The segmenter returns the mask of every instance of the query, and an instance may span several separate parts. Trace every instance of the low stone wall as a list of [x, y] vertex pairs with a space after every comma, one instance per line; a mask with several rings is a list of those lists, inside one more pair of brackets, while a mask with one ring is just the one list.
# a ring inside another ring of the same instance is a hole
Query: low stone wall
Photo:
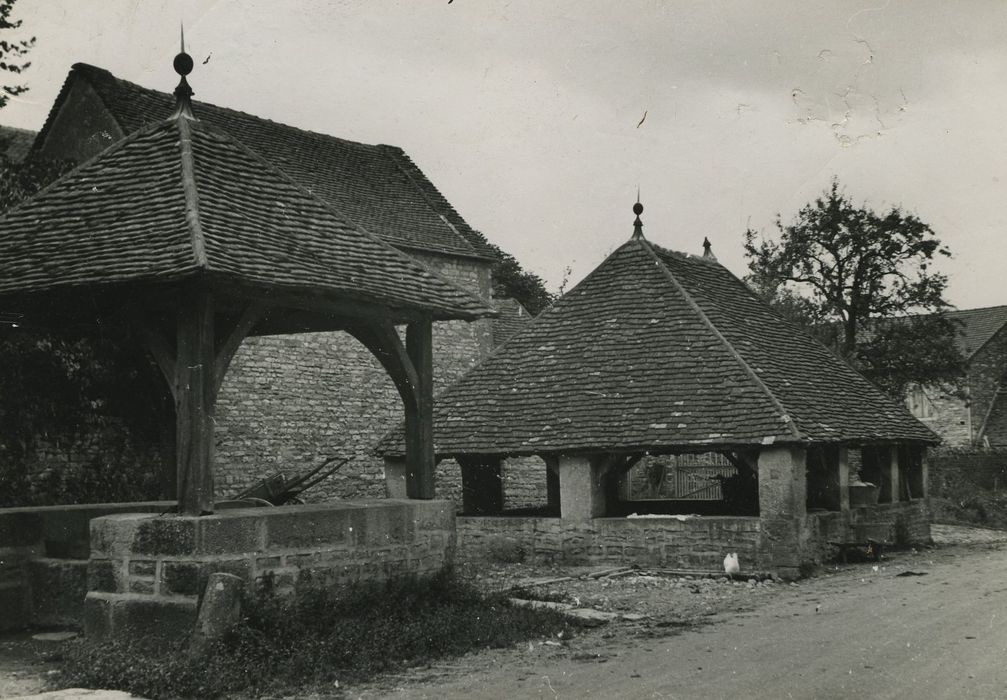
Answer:
[[929, 456], [929, 472], [932, 496], [942, 496], [953, 491], [963, 483], [969, 483], [977, 487], [991, 490], [1007, 488], [1007, 449], [949, 449], [932, 451]]
[[452, 560], [454, 549], [454, 509], [447, 501], [381, 500], [228, 510], [205, 516], [131, 514], [99, 518], [91, 523], [91, 555], [84, 612], [85, 633], [91, 638], [155, 633], [166, 638], [187, 635], [195, 620], [198, 599], [211, 572], [226, 572], [240, 576], [250, 586], [267, 576], [272, 578], [279, 594], [289, 594], [304, 586], [334, 586], [365, 581], [382, 581], [405, 576], [429, 576], [443, 570]]
[[84, 596], [86, 591], [87, 561], [90, 553], [89, 536], [89, 523], [92, 518], [123, 512], [139, 512], [158, 513], [175, 507], [174, 501], [156, 502], [93, 504], [0, 509], [0, 612], [0, 630], [15, 629], [35, 625], [53, 625], [76, 624], [82, 617]]
[[867, 538], [903, 546], [925, 544], [931, 541], [930, 523], [931, 519], [929, 499], [915, 499], [895, 503], [884, 503], [866, 507], [850, 509], [846, 512], [810, 513], [807, 520], [808, 547], [811, 558], [821, 562], [835, 553], [835, 549], [828, 542], [866, 542]]
[[684, 520], [673, 518], [599, 518], [587, 520], [566, 520], [559, 518], [521, 517], [460, 517], [456, 521], [459, 557], [500, 558], [524, 557], [572, 564], [607, 565], [633, 565], [718, 570], [722, 569], [724, 556], [729, 552], [738, 552], [743, 569], [754, 570], [757, 559], [760, 529], [759, 519], [752, 517], [695, 517]]

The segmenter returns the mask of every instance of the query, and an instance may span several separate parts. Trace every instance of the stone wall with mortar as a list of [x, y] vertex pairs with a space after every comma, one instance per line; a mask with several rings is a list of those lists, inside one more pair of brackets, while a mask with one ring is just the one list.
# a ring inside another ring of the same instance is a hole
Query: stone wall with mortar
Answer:
[[136, 511], [158, 513], [174, 507], [174, 502], [161, 502], [97, 504], [0, 509], [0, 612], [0, 630], [21, 628], [33, 625], [60, 625], [77, 623], [81, 620], [86, 587], [88, 558], [90, 554], [89, 535], [89, 521], [93, 518], [111, 514]]
[[760, 532], [760, 519], [751, 517], [694, 517], [682, 520], [671, 517], [645, 518], [597, 518], [586, 520], [566, 520], [559, 518], [518, 517], [457, 517], [458, 557], [514, 559], [519, 558], [574, 564], [601, 565], [633, 565], [714, 570], [722, 570], [724, 556], [730, 552], [738, 552], [744, 570], [754, 571]]
[[919, 545], [931, 542], [931, 513], [929, 499], [922, 498], [892, 503], [883, 503], [872, 506], [851, 509], [844, 512], [812, 513], [807, 516], [807, 532], [808, 552], [810, 559], [820, 562], [831, 559], [838, 551], [828, 542], [865, 543], [869, 539], [901, 546]]
[[195, 621], [198, 598], [210, 573], [225, 572], [241, 576], [250, 588], [268, 576], [279, 594], [289, 594], [305, 586], [337, 586], [368, 581], [381, 582], [400, 577], [436, 575], [450, 565], [454, 551], [454, 508], [448, 501], [381, 500], [230, 510], [202, 517], [135, 514], [99, 518], [91, 522], [91, 556], [88, 568], [88, 591], [84, 606], [85, 634], [95, 638], [155, 633], [165, 638], [185, 636]]
[[[373, 446], [386, 432], [404, 419], [401, 399], [383, 368], [367, 349], [349, 335], [339, 332], [246, 339], [234, 358], [219, 395], [216, 418], [217, 498], [228, 498], [277, 471], [292, 476], [303, 473], [333, 455], [347, 456], [353, 460], [324, 482], [304, 494], [312, 503], [333, 498], [368, 498], [384, 496], [382, 460], [372, 455]], [[435, 393], [443, 390], [492, 350], [492, 319], [469, 322], [455, 321], [434, 323]], [[410, 253], [452, 282], [488, 301], [491, 294], [489, 265], [485, 261]], [[460, 471], [451, 461], [438, 468], [438, 497], [455, 499], [460, 492]]]
[[920, 387], [909, 387], [906, 403], [913, 415], [941, 437], [945, 445], [956, 446], [966, 446], [972, 444], [974, 425], [969, 399], [965, 396], [957, 395], [954, 388], [936, 385], [927, 385]]
[[502, 460], [502, 473], [504, 493], [504, 509], [509, 510], [527, 508], [544, 507], [547, 503], [546, 466], [543, 459], [536, 457], [518, 457]]

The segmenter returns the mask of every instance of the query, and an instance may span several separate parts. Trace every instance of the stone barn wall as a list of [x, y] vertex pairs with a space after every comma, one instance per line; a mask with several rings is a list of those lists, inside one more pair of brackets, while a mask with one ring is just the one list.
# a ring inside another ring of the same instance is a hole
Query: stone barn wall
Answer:
[[[219, 396], [216, 419], [218, 498], [226, 499], [276, 471], [292, 476], [303, 473], [336, 453], [353, 459], [333, 476], [304, 495], [312, 502], [335, 498], [369, 498], [385, 496], [382, 460], [373, 456], [372, 449], [383, 434], [403, 420], [402, 401], [385, 371], [367, 349], [348, 334], [337, 332], [246, 339], [234, 358]], [[492, 350], [492, 319], [469, 323], [458, 321], [434, 323], [435, 393], [441, 391]], [[484, 261], [412, 253], [453, 283], [489, 301], [491, 292], [489, 264]], [[460, 472], [453, 460], [439, 464], [437, 476], [438, 497], [460, 501]]]

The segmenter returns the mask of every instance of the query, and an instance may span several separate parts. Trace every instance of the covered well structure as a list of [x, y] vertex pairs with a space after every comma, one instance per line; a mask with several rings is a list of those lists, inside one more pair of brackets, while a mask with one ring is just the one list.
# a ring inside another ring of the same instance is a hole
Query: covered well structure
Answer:
[[[664, 249], [644, 239], [638, 215], [635, 233], [569, 293], [436, 400], [434, 449], [438, 457], [454, 457], [462, 464], [466, 516], [459, 520], [459, 545], [477, 547], [489, 538], [510, 537], [530, 553], [602, 562], [628, 562], [714, 568], [727, 552], [739, 551], [744, 566], [795, 573], [803, 562], [821, 557], [830, 541], [930, 539], [925, 449], [939, 439], [907, 411], [810, 337], [775, 314], [709, 252], [697, 257]], [[725, 498], [720, 512], [691, 518], [688, 504], [670, 503], [647, 514], [675, 517], [626, 518], [638, 505], [621, 499], [620, 479], [641, 458], [692, 453], [720, 453], [735, 467], [735, 475], [722, 481]], [[503, 518], [502, 459], [539, 456], [545, 469], [548, 507], [535, 517]], [[858, 465], [862, 478], [880, 486], [880, 503], [851, 508], [851, 487]], [[391, 435], [380, 446], [393, 478], [404, 454], [401, 436]], [[390, 492], [402, 489], [392, 480]]]
[[181, 77], [174, 113], [123, 138], [0, 219], [0, 312], [25, 328], [72, 330], [130, 326], [143, 340], [169, 383], [176, 409], [178, 514], [117, 515], [92, 521], [87, 622], [90, 631], [102, 633], [156, 619], [190, 620], [202, 582], [214, 570], [237, 571], [250, 580], [271, 571], [292, 584], [309, 567], [319, 579], [351, 580], [438, 571], [450, 560], [453, 515], [445, 504], [371, 503], [215, 512], [218, 497], [214, 485], [214, 411], [217, 394], [234, 352], [246, 336], [341, 330], [353, 335], [378, 358], [403, 398], [407, 440], [406, 494], [411, 499], [433, 500], [431, 325], [435, 320], [471, 320], [495, 313], [481, 301], [356, 225], [232, 137], [194, 116], [185, 77], [193, 63], [184, 52], [174, 62]]

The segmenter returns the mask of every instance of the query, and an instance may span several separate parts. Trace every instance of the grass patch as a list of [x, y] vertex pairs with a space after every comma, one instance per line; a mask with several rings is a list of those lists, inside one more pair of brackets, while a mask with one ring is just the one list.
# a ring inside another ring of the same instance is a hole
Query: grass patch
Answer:
[[80, 643], [66, 656], [59, 680], [61, 687], [84, 686], [116, 689], [151, 698], [197, 697], [210, 699], [226, 693], [285, 694], [300, 690], [364, 681], [384, 673], [483, 648], [501, 648], [530, 639], [570, 634], [571, 622], [555, 612], [511, 606], [502, 595], [488, 596], [447, 574], [424, 581], [408, 580], [377, 586], [342, 589], [309, 589], [286, 602], [277, 597], [267, 584], [246, 608], [248, 616], [204, 658], [189, 661], [182, 646], [108, 642], [97, 644]]
[[994, 491], [980, 487], [965, 480], [946, 486], [931, 499], [934, 521], [948, 523], [1000, 529], [1007, 529], [1007, 491], [1003, 490]]

